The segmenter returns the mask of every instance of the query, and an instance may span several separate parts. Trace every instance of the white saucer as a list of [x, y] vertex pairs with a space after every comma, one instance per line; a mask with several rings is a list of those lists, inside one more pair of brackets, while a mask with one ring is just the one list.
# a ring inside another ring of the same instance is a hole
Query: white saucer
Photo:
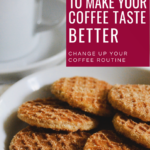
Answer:
[[17, 118], [17, 110], [20, 105], [26, 101], [38, 98], [44, 98], [49, 97], [50, 93], [50, 84], [51, 84], [58, 79], [62, 77], [69, 77], [78, 75], [79, 76], [91, 76], [97, 78], [101, 80], [105, 80], [111, 84], [117, 84], [115, 83], [124, 84], [150, 84], [150, 71], [142, 69], [137, 68], [126, 68], [100, 67], [90, 67], [92, 68], [84, 67], [85, 68], [79, 67], [81, 68], [73, 67], [71, 68], [59, 66], [36, 73], [25, 78], [16, 83], [3, 94], [0, 99], [0, 150], [7, 150], [11, 140], [16, 133], [20, 130], [27, 126], [27, 124]]
[[49, 31], [40, 33], [40, 39], [38, 44], [32, 52], [28, 55], [19, 59], [7, 62], [0, 62], [0, 76], [0, 80], [2, 80], [1, 78], [5, 78], [5, 79], [11, 75], [11, 78], [13, 78], [13, 76], [17, 79], [19, 79], [27, 75], [39, 70], [49, 67], [51, 67], [59, 63], [63, 60], [65, 59], [66, 38], [66, 24], [65, 24], [60, 27]]

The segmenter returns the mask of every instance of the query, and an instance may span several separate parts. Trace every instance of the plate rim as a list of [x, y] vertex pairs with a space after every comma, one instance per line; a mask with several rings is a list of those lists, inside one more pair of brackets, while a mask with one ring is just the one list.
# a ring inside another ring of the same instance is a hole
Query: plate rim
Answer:
[[[9, 89], [10, 91], [13, 87], [14, 89], [14, 85], [15, 86], [21, 82], [23, 82], [23, 80], [27, 80], [28, 78], [32, 78], [38, 74], [41, 74], [45, 72], [59, 68], [63, 68], [61, 67], [65, 68], [69, 68], [69, 67], [58, 65], [60, 66], [54, 66], [56, 67], [49, 68], [39, 71], [38, 71], [27, 76], [14, 83], [11, 87], [4, 92], [0, 97], [0, 103], [1, 101], [5, 95], [6, 92], [6, 95], [8, 91], [9, 93]], [[137, 67], [105, 67], [108, 68], [129, 68], [139, 70], [145, 71], [149, 73], [150, 73], [150, 70], [146, 69], [147, 68]], [[93, 67], [96, 68], [106, 68], [104, 67]], [[74, 67], [77, 68], [83, 68], [81, 67]], [[84, 67], [87, 68], [93, 68], [91, 67]]]

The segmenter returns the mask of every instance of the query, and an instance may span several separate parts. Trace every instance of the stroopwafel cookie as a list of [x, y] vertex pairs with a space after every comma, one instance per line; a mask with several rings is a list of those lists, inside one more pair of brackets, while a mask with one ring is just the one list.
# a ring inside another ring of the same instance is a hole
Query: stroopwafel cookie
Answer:
[[83, 132], [66, 133], [56, 132], [51, 130], [38, 128], [29, 126], [27, 127], [16, 134], [13, 138], [10, 144], [9, 149], [12, 150], [83, 150], [83, 148], [87, 139], [90, 135], [89, 133]]
[[137, 143], [142, 145], [147, 148], [150, 148], [150, 126], [144, 123], [140, 123], [136, 122], [131, 119], [130, 119], [123, 114], [122, 113], [118, 113], [114, 116], [113, 120], [113, 124], [117, 132], [123, 135], [128, 138], [129, 138]]
[[117, 135], [113, 130], [103, 130], [101, 131], [100, 131], [96, 133], [95, 133], [89, 137], [85, 145], [83, 150], [146, 150], [146, 149], [138, 145], [131, 141], [129, 141], [126, 139]]
[[95, 128], [98, 124], [98, 122], [94, 119], [93, 118], [86, 115], [85, 114], [84, 112], [80, 111], [77, 110], [68, 105], [68, 104], [53, 98], [50, 98], [46, 99], [39, 99], [31, 101], [29, 101], [21, 105], [18, 110], [18, 117], [23, 121], [33, 126], [41, 127], [46, 128], [50, 128], [56, 130], [72, 131], [73, 132], [79, 130], [89, 130]]
[[90, 77], [83, 77], [75, 76], [77, 77], [67, 78], [62, 78], [53, 83], [51, 87], [51, 92], [59, 99], [66, 102], [70, 105], [74, 107], [79, 108], [84, 111], [97, 115], [102, 116], [109, 116], [113, 115], [113, 109], [108, 102], [107, 97], [108, 92], [112, 86], [106, 82], [105, 81], [101, 81], [97, 79]]
[[150, 85], [115, 85], [110, 91], [108, 97], [108, 99], [112, 106], [117, 109], [124, 113], [133, 117], [138, 118], [144, 121], [150, 121]]

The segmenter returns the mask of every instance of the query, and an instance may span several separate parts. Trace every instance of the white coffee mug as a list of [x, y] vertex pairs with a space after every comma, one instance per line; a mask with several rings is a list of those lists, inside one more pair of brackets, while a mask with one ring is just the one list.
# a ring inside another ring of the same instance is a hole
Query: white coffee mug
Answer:
[[45, 0], [0, 0], [0, 61], [9, 61], [15, 59], [20, 58], [30, 53], [38, 43], [40, 34], [36, 32], [47, 30], [57, 26], [61, 24], [65, 21], [65, 14], [62, 19], [54, 21], [51, 23], [47, 21], [43, 21], [42, 16], [42, 9], [43, 1]]

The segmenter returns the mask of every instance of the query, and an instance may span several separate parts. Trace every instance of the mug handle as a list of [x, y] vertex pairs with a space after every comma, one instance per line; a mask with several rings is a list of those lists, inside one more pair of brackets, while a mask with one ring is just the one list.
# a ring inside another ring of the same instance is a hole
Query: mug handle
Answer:
[[[59, 20], [53, 21], [53, 23], [51, 23], [47, 22], [42, 19], [42, 15], [43, 9], [42, 10], [43, 6], [43, 1], [45, 0], [38, 0], [39, 13], [38, 11], [39, 14], [38, 17], [39, 15], [37, 23], [37, 27], [36, 28], [38, 32], [49, 30], [55, 27], [61, 26], [61, 25], [65, 23], [66, 19], [66, 14]], [[66, 2], [66, 0], [58, 0], [61, 2], [65, 4]]]

